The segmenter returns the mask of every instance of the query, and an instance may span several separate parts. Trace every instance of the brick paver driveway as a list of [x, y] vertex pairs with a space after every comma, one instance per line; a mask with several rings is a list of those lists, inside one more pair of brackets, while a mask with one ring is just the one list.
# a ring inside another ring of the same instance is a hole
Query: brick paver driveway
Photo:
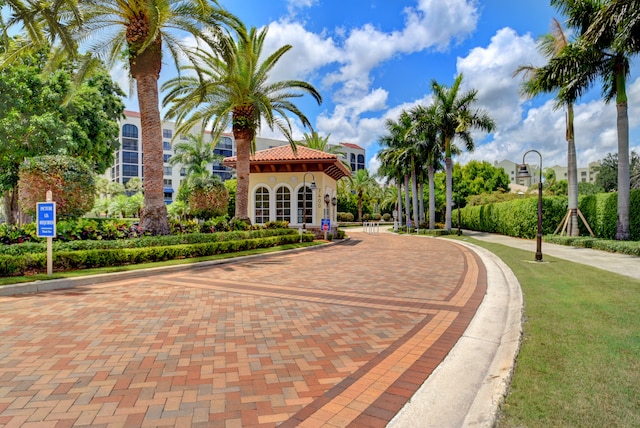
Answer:
[[0, 298], [0, 425], [29, 427], [86, 426], [218, 426], [222, 427], [319, 426], [384, 426], [409, 399], [456, 342], [474, 314], [486, 290], [486, 272], [478, 257], [466, 248], [442, 239], [352, 233], [351, 241], [315, 250], [277, 255], [214, 266], [45, 293]]

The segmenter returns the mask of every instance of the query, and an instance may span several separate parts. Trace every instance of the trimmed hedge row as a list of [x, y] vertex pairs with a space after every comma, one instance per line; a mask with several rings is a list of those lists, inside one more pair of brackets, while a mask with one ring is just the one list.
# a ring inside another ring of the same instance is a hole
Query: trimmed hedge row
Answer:
[[551, 243], [586, 248], [591, 248], [605, 251], [631, 255], [640, 257], [640, 241], [621, 241], [593, 238], [586, 236], [574, 237], [553, 235], [551, 236], [545, 236], [543, 241]]
[[[276, 246], [299, 242], [300, 238], [298, 234], [294, 233], [282, 234], [275, 236], [236, 240], [227, 240], [190, 244], [166, 245], [138, 248], [89, 249], [78, 251], [67, 251], [53, 252], [53, 269], [59, 271], [124, 265], [154, 262], [177, 259], [200, 257]], [[10, 255], [0, 255], [0, 276], [20, 275], [33, 271], [46, 271], [46, 253], [37, 253], [14, 256]], [[306, 242], [311, 241], [313, 236], [309, 233], [302, 236]]]
[[[524, 238], [534, 238], [537, 233], [537, 197], [528, 198], [478, 206], [468, 206], [461, 209], [460, 215], [462, 228]], [[615, 238], [617, 223], [617, 193], [606, 193], [580, 197], [579, 208], [587, 220], [596, 237], [611, 240]], [[566, 197], [553, 196], [555, 197], [543, 197], [543, 235], [553, 234], [562, 221], [567, 211], [568, 205]], [[630, 224], [631, 240], [636, 241], [640, 240], [640, 189], [633, 189], [630, 195]], [[581, 234], [586, 235], [588, 231], [581, 220], [579, 220]], [[457, 219], [457, 212], [453, 212], [453, 219]]]
[[[53, 252], [85, 250], [137, 248], [186, 244], [193, 244], [234, 240], [252, 239], [275, 236], [290, 235], [299, 236], [296, 229], [261, 229], [257, 230], [210, 233], [198, 233], [179, 235], [153, 236], [145, 236], [133, 239], [110, 240], [64, 241], [53, 240]], [[0, 245], [0, 254], [16, 256], [20, 255], [46, 252], [46, 242], [30, 242], [7, 246]]]

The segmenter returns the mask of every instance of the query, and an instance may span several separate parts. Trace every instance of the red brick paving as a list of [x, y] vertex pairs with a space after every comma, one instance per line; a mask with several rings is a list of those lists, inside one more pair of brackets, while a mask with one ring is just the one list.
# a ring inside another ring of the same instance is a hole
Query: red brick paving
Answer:
[[454, 345], [469, 323], [486, 291], [486, 272], [478, 257], [468, 249], [446, 240], [389, 235], [373, 236], [354, 233], [348, 243], [300, 253], [284, 253], [257, 260], [182, 271], [34, 295], [0, 298], [0, 425], [30, 427], [90, 426], [95, 427], [150, 427], [161, 426], [262, 427], [324, 426], [383, 427], [399, 411]]

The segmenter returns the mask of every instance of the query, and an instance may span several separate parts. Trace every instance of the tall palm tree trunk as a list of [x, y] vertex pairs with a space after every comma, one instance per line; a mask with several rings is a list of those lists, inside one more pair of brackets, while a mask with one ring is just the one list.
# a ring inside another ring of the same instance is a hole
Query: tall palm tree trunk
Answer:
[[445, 230], [451, 230], [451, 221], [452, 212], [451, 214], [452, 198], [452, 160], [449, 154], [445, 157], [446, 177], [446, 192], [445, 215]]
[[630, 204], [630, 180], [629, 157], [629, 137], [628, 112], [627, 101], [617, 103], [617, 122], [618, 144], [618, 214], [616, 236], [616, 240], [626, 240], [630, 239], [630, 220], [629, 216]]
[[568, 154], [568, 202], [569, 218], [567, 236], [579, 236], [578, 213], [578, 187], [577, 164], [576, 151], [574, 135], [574, 120], [573, 103], [567, 103], [567, 132]]
[[424, 181], [421, 179], [419, 182], [419, 187], [418, 185], [419, 190], [418, 194], [419, 204], [419, 215], [420, 223], [424, 223], [425, 222], [425, 218], [424, 191]]
[[237, 157], [236, 171], [237, 177], [236, 206], [235, 209], [235, 218], [240, 219], [250, 224], [249, 207], [249, 183], [250, 165], [251, 145], [253, 138], [253, 134], [251, 130], [244, 128], [233, 127], [233, 132], [236, 143]]
[[411, 163], [411, 168], [412, 202], [413, 206], [412, 207], [413, 215], [414, 227], [419, 228], [418, 202], [417, 181], [416, 177], [415, 164], [414, 158], [412, 156]]
[[435, 229], [435, 196], [434, 173], [434, 167], [430, 164], [428, 167], [429, 194], [429, 229]]
[[165, 235], [170, 233], [166, 206], [164, 200], [163, 182], [164, 172], [162, 134], [162, 127], [159, 108], [157, 74], [152, 72], [134, 75], [136, 80], [141, 121], [142, 150], [144, 155], [143, 166], [144, 194], [144, 205], [141, 216], [141, 226], [144, 231], [149, 232], [153, 235]]
[[397, 187], [398, 195], [397, 206], [398, 204], [397, 211], [397, 217], [399, 225], [400, 227], [403, 224], [402, 219], [403, 204], [402, 203], [402, 182], [401, 177], [397, 177]]
[[405, 199], [405, 210], [406, 222], [408, 226], [408, 224], [411, 218], [410, 212], [409, 191], [410, 188], [409, 183], [409, 177], [406, 173], [404, 176]]

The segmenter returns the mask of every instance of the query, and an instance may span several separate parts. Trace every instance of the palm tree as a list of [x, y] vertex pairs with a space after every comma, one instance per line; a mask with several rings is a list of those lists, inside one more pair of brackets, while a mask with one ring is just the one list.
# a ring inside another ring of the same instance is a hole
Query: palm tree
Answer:
[[[399, 221], [399, 225], [402, 226], [402, 212], [403, 208], [402, 197], [402, 179], [403, 173], [402, 166], [398, 163], [394, 147], [387, 147], [379, 152], [377, 155], [381, 163], [377, 174], [380, 177], [385, 177], [389, 180], [387, 182], [394, 180], [397, 188], [397, 192], [395, 204], [396, 208], [397, 220]], [[387, 137], [383, 137], [380, 141], [382, 142]]]
[[[565, 106], [567, 110], [566, 131], [567, 148], [568, 208], [569, 219], [567, 223], [567, 235], [572, 236], [579, 236], [578, 219], [578, 184], [576, 150], [574, 134], [574, 112], [573, 107], [576, 100], [572, 99], [563, 100], [559, 99], [555, 107]], [[552, 22], [551, 33], [544, 35], [538, 43], [539, 50], [546, 58], [553, 58], [562, 54], [569, 44], [567, 37], [560, 23], [554, 18]], [[554, 85], [540, 80], [542, 76], [540, 69], [531, 65], [517, 67], [514, 76], [523, 72], [525, 80], [522, 85], [521, 92], [530, 97], [538, 95]]]
[[[420, 152], [427, 167], [429, 190], [429, 229], [435, 229], [435, 186], [434, 177], [435, 173], [441, 166], [443, 150], [443, 145], [440, 137], [437, 110], [437, 106], [433, 104], [428, 107], [420, 106], [413, 108], [410, 112], [414, 125], [414, 132], [420, 148]], [[426, 154], [426, 159], [423, 158]]]
[[343, 154], [339, 146], [331, 145], [328, 142], [331, 134], [329, 134], [324, 137], [320, 136], [317, 131], [313, 131], [310, 133], [303, 133], [303, 140], [298, 143], [309, 148], [329, 153], [338, 155]]
[[180, 164], [185, 167], [185, 173], [188, 179], [195, 176], [206, 177], [210, 175], [209, 165], [213, 162], [222, 158], [214, 152], [215, 146], [213, 142], [205, 142], [203, 134], [196, 135], [188, 134], [187, 140], [176, 143], [173, 147], [174, 151], [174, 155], [169, 159], [169, 163], [173, 166]]
[[434, 95], [434, 101], [437, 111], [439, 130], [444, 141], [446, 182], [445, 229], [450, 230], [451, 226], [452, 182], [452, 150], [454, 138], [458, 137], [463, 141], [465, 148], [469, 151], [474, 150], [474, 144], [470, 129], [476, 129], [491, 132], [495, 127], [494, 121], [481, 109], [472, 110], [472, 106], [476, 99], [477, 91], [473, 90], [460, 94], [459, 90], [463, 77], [461, 73], [455, 80], [452, 86], [448, 88], [432, 80], [432, 88]]
[[363, 200], [364, 194], [369, 192], [373, 187], [378, 185], [374, 178], [370, 176], [368, 170], [364, 169], [360, 169], [356, 173], [347, 184], [348, 187], [351, 192], [356, 194], [358, 199], [358, 222], [362, 222], [362, 210]]
[[182, 67], [185, 72], [196, 71], [195, 75], [179, 77], [166, 82], [163, 88], [169, 91], [162, 104], [170, 106], [166, 116], [177, 118], [179, 132], [200, 124], [204, 128], [210, 124], [215, 139], [231, 124], [237, 148], [237, 188], [235, 217], [249, 223], [248, 209], [249, 183], [249, 158], [255, 147], [255, 139], [263, 119], [270, 129], [278, 128], [295, 149], [288, 112], [299, 118], [303, 125], [311, 129], [311, 122], [290, 99], [309, 94], [320, 104], [322, 100], [320, 93], [309, 83], [298, 80], [269, 81], [270, 73], [278, 62], [293, 46], [285, 45], [270, 54], [260, 63], [257, 58], [262, 58], [264, 41], [269, 27], [259, 31], [253, 28], [248, 32], [241, 24], [237, 29], [237, 40], [227, 34], [219, 40], [220, 55], [215, 55], [208, 51], [200, 50], [193, 52], [199, 59], [199, 65]]
[[[631, 13], [625, 17], [616, 15], [620, 3], [616, 2], [616, 7], [609, 8], [599, 0], [585, 0], [578, 2], [562, 0], [552, 0], [551, 4], [568, 17], [568, 25], [578, 31], [580, 36], [577, 43], [568, 45], [560, 55], [550, 60], [548, 65], [542, 68], [543, 78], [562, 87], [558, 96], [565, 101], [579, 98], [599, 80], [603, 82], [602, 92], [606, 103], [616, 98], [618, 146], [618, 215], [616, 239], [627, 240], [630, 236], [629, 206], [630, 200], [629, 143], [629, 132], [626, 81], [630, 73], [629, 62], [630, 56], [638, 51], [638, 34], [632, 35], [631, 29], [637, 29], [639, 24], [632, 21], [640, 16], [637, 1], [627, 2]], [[616, 23], [625, 25], [601, 28], [602, 25]]]
[[125, 58], [131, 77], [136, 81], [142, 129], [142, 148], [145, 155], [144, 175], [145, 195], [141, 226], [146, 232], [157, 235], [170, 233], [163, 191], [163, 172], [162, 131], [158, 95], [158, 79], [162, 64], [162, 52], [164, 47], [177, 64], [183, 53], [188, 59], [193, 59], [182, 38], [173, 32], [185, 32], [213, 47], [222, 30], [220, 25], [239, 26], [238, 19], [218, 6], [217, 1], [207, 2], [199, 0], [54, 0], [48, 3], [35, 0], [9, 0], [8, 4], [16, 14], [11, 24], [22, 22], [30, 38], [37, 45], [47, 42], [54, 44], [59, 43], [66, 54], [74, 56], [78, 45], [86, 46], [89, 52], [105, 59], [109, 66]]

